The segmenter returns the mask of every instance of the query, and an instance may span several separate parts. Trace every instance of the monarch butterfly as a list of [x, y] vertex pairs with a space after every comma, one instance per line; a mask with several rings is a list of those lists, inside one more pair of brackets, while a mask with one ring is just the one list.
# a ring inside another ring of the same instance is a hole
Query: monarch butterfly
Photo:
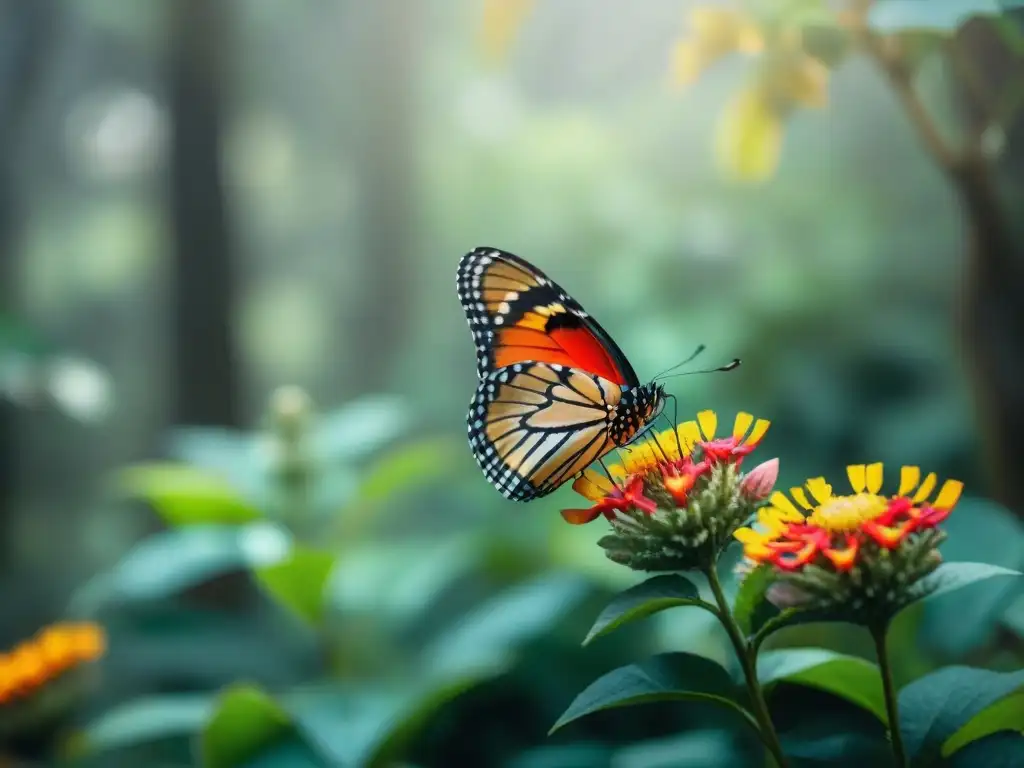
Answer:
[[573, 298], [537, 268], [513, 254], [492, 248], [476, 248], [461, 258], [457, 272], [457, 290], [476, 346], [478, 383], [467, 417], [469, 444], [477, 462], [489, 482], [508, 499], [525, 502], [548, 494], [615, 448], [625, 446], [659, 415], [667, 399], [663, 386], [657, 382], [641, 383], [624, 354], [604, 329]]

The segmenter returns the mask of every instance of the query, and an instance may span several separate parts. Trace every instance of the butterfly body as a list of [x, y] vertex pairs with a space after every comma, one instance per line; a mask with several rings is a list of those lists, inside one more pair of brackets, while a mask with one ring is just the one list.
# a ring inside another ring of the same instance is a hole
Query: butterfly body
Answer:
[[612, 450], [630, 443], [653, 419], [664, 405], [664, 390], [658, 383], [641, 384], [627, 359], [600, 325], [566, 292], [534, 266], [510, 253], [491, 248], [476, 248], [461, 259], [457, 274], [457, 289], [477, 350], [478, 385], [467, 418], [469, 445], [486, 478], [507, 498], [525, 501], [548, 494]]

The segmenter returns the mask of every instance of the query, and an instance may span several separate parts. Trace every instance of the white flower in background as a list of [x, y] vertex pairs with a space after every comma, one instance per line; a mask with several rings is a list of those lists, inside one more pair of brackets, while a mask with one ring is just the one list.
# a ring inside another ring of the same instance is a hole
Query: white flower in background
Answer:
[[103, 420], [111, 411], [113, 404], [113, 387], [109, 375], [96, 364], [86, 359], [73, 357], [59, 357], [46, 364], [43, 382], [45, 389], [61, 409], [70, 416], [80, 421], [93, 423]]

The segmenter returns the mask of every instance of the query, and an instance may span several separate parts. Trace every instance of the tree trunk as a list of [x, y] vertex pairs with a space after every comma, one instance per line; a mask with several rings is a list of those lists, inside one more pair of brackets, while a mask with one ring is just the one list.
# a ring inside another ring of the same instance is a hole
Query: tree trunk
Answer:
[[[963, 295], [962, 342], [975, 389], [983, 443], [983, 460], [992, 485], [992, 496], [1024, 518], [1024, 445], [1020, 438], [1024, 431], [1024, 241], [1015, 226], [999, 178], [1011, 179], [1020, 189], [1024, 173], [1024, 121], [1019, 116], [1003, 127], [1007, 143], [995, 164], [980, 156], [968, 157], [963, 166], [952, 173], [966, 214], [970, 240]], [[988, 104], [979, 103], [979, 94], [967, 95], [967, 84], [962, 84], [961, 100], [969, 129], [978, 131], [990, 117], [994, 103], [1023, 76], [1020, 60], [1002, 46], [992, 24], [974, 21], [963, 28], [956, 42], [967, 60], [974, 65], [989, 94]]]
[[172, 415], [175, 424], [232, 426], [239, 424], [238, 389], [238, 360], [232, 332], [233, 282], [233, 248], [223, 181], [221, 141], [223, 99], [231, 29], [227, 21], [227, 0], [176, 0], [171, 4], [170, 103], [172, 130], [170, 161], [170, 198], [173, 252], [173, 309], [174, 389]]

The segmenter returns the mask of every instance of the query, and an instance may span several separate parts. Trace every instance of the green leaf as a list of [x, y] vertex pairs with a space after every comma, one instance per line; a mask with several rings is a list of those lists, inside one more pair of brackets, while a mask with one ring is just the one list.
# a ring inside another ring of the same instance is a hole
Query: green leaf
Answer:
[[763, 652], [758, 659], [758, 677], [765, 688], [781, 682], [805, 686], [830, 693], [846, 700], [872, 713], [883, 723], [888, 721], [879, 671], [876, 665], [863, 659], [823, 649], [788, 649]]
[[333, 553], [296, 546], [288, 559], [279, 563], [255, 569], [254, 574], [258, 583], [279, 603], [305, 621], [314, 626], [319, 626], [323, 620], [325, 609], [325, 587], [337, 559]]
[[284, 532], [272, 525], [261, 523], [243, 527], [193, 526], [161, 532], [141, 541], [113, 568], [88, 582], [72, 599], [72, 611], [80, 615], [92, 615], [106, 604], [167, 598], [219, 575], [278, 562], [287, 556], [291, 548], [291, 540]]
[[969, 744], [997, 732], [1006, 731], [1024, 732], [1024, 691], [1006, 697], [984, 710], [972, 719], [945, 742], [942, 747], [942, 756], [947, 757]]
[[357, 495], [357, 503], [378, 502], [398, 493], [423, 485], [446, 473], [453, 464], [452, 458], [458, 450], [453, 441], [447, 439], [427, 438], [395, 449], [374, 463], [364, 477]]
[[227, 688], [218, 698], [217, 705], [200, 738], [199, 748], [204, 768], [234, 768], [245, 765], [269, 747], [285, 738], [292, 728], [289, 717], [282, 708], [261, 690], [253, 686], [239, 684]]
[[774, 567], [769, 564], [762, 564], [757, 566], [743, 577], [735, 598], [733, 611], [734, 617], [744, 634], [749, 637], [759, 631], [766, 622], [780, 613], [779, 609], [767, 600], [767, 591], [775, 579]]
[[215, 706], [213, 697], [206, 694], [193, 695], [179, 694], [138, 699], [109, 710], [70, 738], [67, 747], [68, 756], [76, 758], [172, 737], [190, 736], [199, 732], [212, 714]]
[[949, 768], [1021, 768], [1021, 756], [1024, 752], [1024, 734], [1008, 732], [1000, 732], [981, 739], [968, 745], [962, 750], [954, 754], [943, 765]]
[[884, 725], [873, 719], [850, 717], [850, 712], [820, 711], [816, 708], [808, 711], [801, 711], [789, 714], [786, 719], [794, 722], [793, 726], [779, 733], [784, 752], [790, 758], [793, 768], [860, 768], [864, 766], [886, 766], [891, 764], [892, 756]]
[[[969, 652], [986, 644], [994, 633], [1011, 592], [1021, 586], [1018, 580], [1006, 579], [994, 584], [978, 583], [928, 602], [923, 606], [922, 641], [947, 657], [962, 658]], [[949, 538], [939, 547], [945, 561], [952, 563], [978, 560], [992, 565], [1013, 568], [1024, 563], [1024, 526], [1019, 519], [999, 504], [984, 499], [966, 498], [958, 503], [957, 512], [943, 524]]]
[[712, 605], [700, 599], [698, 587], [681, 575], [670, 574], [656, 576], [627, 589], [617, 595], [598, 617], [582, 645], [587, 645], [595, 639], [612, 631], [628, 623], [674, 607], [695, 606], [717, 615], [717, 609]]
[[584, 716], [607, 709], [668, 700], [702, 700], [725, 706], [741, 714], [747, 723], [756, 729], [756, 723], [735, 697], [735, 688], [729, 673], [717, 663], [704, 657], [688, 653], [668, 653], [655, 656], [642, 662], [613, 670], [598, 679], [577, 696], [551, 729], [551, 733]]
[[914, 30], [926, 30], [951, 33], [976, 16], [999, 16], [1013, 8], [1024, 5], [1023, 0], [876, 0], [869, 11], [868, 18], [869, 25], [880, 32], [889, 33]]
[[[733, 733], [726, 730], [692, 730], [680, 735], [630, 744], [616, 750], [610, 765], [614, 768], [730, 768], [745, 764], [743, 752]], [[586, 764], [585, 768], [593, 768], [594, 762]]]
[[128, 468], [115, 476], [115, 491], [121, 495], [146, 500], [169, 526], [182, 526], [205, 524], [238, 525], [262, 520], [262, 513], [243, 499], [236, 488], [219, 476], [186, 466], [171, 464], [146, 464]]
[[352, 689], [332, 685], [297, 691], [282, 698], [282, 703], [306, 739], [336, 765], [381, 768], [392, 765], [405, 746], [444, 705], [479, 682], [481, 678], [466, 676], [439, 681], [435, 680], [404, 685], [400, 688]]
[[1024, 671], [1003, 673], [961, 666], [951, 666], [937, 671], [912, 682], [901, 690], [898, 697], [899, 711], [904, 742], [909, 756], [925, 762], [938, 757], [944, 744], [975, 717], [992, 705], [1024, 686]]
[[994, 577], [1005, 576], [1021, 576], [1020, 572], [1015, 570], [985, 563], [967, 562], [948, 562], [941, 565], [912, 588], [915, 592], [919, 593], [922, 599], [930, 599]]

